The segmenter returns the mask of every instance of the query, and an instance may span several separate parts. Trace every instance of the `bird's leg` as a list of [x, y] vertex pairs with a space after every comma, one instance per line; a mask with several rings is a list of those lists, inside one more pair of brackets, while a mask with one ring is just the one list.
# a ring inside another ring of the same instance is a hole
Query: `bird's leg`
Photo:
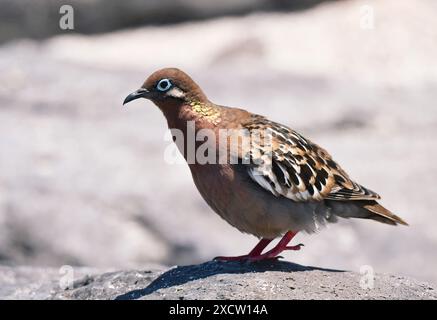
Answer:
[[262, 238], [259, 242], [249, 253], [250, 254], [240, 256], [228, 257], [224, 257], [222, 256], [214, 258], [214, 260], [227, 261], [242, 261], [246, 260], [260, 256], [262, 252], [268, 245], [272, 240], [273, 239], [266, 239]]
[[262, 238], [257, 245], [252, 249], [248, 255], [249, 256], [257, 256], [261, 254], [264, 249], [268, 246], [273, 239], [268, 239]]
[[270, 239], [261, 239], [260, 241], [249, 254], [240, 256], [230, 257], [217, 257], [213, 260], [228, 261], [258, 261], [268, 259], [273, 259], [277, 258], [280, 253], [286, 250], [293, 250], [295, 251], [300, 250], [303, 244], [299, 244], [294, 246], [288, 246], [288, 243], [293, 239], [297, 232], [288, 231], [281, 239], [275, 247], [263, 254], [262, 252], [272, 240]]
[[275, 247], [263, 254], [258, 255], [249, 257], [247, 257], [247, 260], [253, 261], [257, 261], [267, 259], [277, 258], [278, 255], [282, 252], [286, 250], [300, 250], [301, 246], [303, 246], [303, 244], [299, 244], [294, 246], [288, 246], [288, 244], [293, 238], [297, 233], [290, 231], [288, 231], [278, 243]]

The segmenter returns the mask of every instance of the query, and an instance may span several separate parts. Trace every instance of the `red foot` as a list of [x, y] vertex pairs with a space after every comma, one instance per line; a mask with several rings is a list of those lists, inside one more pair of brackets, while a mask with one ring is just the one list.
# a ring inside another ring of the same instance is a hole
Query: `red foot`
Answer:
[[298, 251], [305, 245], [301, 243], [300, 244], [293, 246], [287, 246], [285, 249], [285, 250], [289, 250]]
[[254, 257], [259, 256], [272, 240], [268, 239], [261, 239], [257, 245], [253, 248], [249, 254], [240, 256], [230, 257], [226, 257], [222, 256], [214, 258], [214, 260], [225, 261], [246, 261], [252, 257]]
[[269, 259], [278, 259], [280, 253], [286, 250], [293, 250], [295, 251], [300, 250], [303, 244], [299, 244], [294, 246], [287, 246], [287, 245], [297, 233], [292, 232], [288, 231], [273, 249], [270, 250], [263, 254], [262, 252], [272, 240], [266, 239], [262, 239], [257, 245], [249, 254], [240, 256], [230, 257], [217, 257], [213, 260], [228, 261], [257, 261]]

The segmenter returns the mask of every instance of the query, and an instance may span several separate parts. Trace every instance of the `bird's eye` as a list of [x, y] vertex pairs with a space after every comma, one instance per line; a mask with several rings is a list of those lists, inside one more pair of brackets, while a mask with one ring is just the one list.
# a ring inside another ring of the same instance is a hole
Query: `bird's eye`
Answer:
[[163, 91], [163, 92], [168, 90], [172, 85], [169, 79], [161, 79], [156, 86], [156, 87], [159, 91]]

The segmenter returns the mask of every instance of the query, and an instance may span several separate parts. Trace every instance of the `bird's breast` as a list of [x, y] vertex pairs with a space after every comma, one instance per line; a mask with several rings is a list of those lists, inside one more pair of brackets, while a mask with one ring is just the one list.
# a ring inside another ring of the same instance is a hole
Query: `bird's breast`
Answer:
[[242, 232], [253, 234], [258, 237], [274, 238], [293, 228], [292, 215], [289, 213], [291, 208], [280, 200], [262, 190], [250, 180], [245, 168], [240, 165], [201, 165], [195, 164], [190, 166], [194, 182], [201, 195], [208, 204], [216, 213], [230, 224]]

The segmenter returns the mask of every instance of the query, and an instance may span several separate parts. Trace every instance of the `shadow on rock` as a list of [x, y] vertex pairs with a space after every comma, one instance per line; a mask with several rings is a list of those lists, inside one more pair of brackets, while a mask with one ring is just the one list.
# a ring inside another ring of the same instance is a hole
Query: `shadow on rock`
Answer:
[[115, 300], [134, 300], [150, 294], [158, 290], [184, 284], [188, 282], [206, 278], [219, 274], [232, 274], [259, 273], [269, 271], [294, 272], [311, 271], [318, 270], [328, 272], [344, 272], [343, 270], [327, 269], [301, 265], [284, 261], [262, 261], [254, 263], [238, 262], [230, 262], [210, 261], [198, 265], [182, 266], [176, 267], [164, 273], [156, 279], [149, 285], [146, 288], [134, 290], [118, 296]]

